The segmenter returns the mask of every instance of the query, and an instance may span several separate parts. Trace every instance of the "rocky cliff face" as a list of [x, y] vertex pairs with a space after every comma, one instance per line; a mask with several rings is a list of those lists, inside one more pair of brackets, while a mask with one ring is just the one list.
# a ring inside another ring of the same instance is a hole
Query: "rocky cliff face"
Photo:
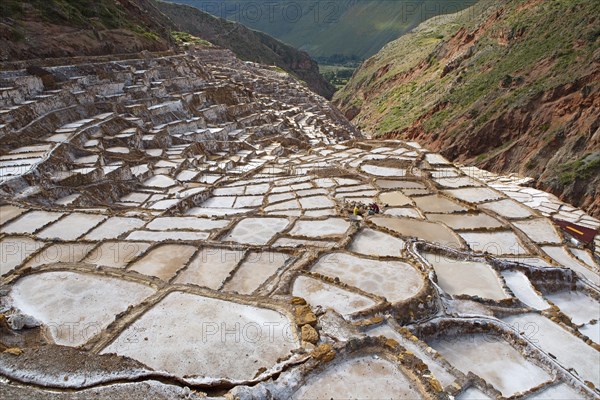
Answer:
[[321, 76], [318, 65], [306, 52], [300, 51], [263, 33], [249, 29], [243, 25], [218, 18], [190, 6], [156, 1], [157, 7], [175, 23], [179, 30], [187, 32], [214, 44], [231, 50], [241, 59], [279, 67], [305, 81], [311, 90], [331, 100], [335, 88]]
[[374, 134], [416, 139], [458, 162], [472, 163], [489, 170], [500, 172], [515, 172], [536, 178], [536, 185], [588, 210], [595, 215], [600, 215], [600, 125], [598, 118], [600, 107], [600, 40], [600, 2], [584, 0], [571, 2], [559, 1], [519, 0], [499, 1], [483, 1], [460, 13], [427, 21], [412, 32], [387, 45], [381, 52], [364, 63], [344, 90], [336, 95], [335, 102], [358, 125]]
[[92, 55], [102, 55], [139, 52], [143, 50], [158, 51], [168, 50], [171, 43], [169, 32], [172, 28], [172, 24], [155, 6], [152, 0], [101, 0], [97, 1], [87, 0], [68, 1], [64, 0], [4, 0], [1, 5], [0, 20], [0, 61]]

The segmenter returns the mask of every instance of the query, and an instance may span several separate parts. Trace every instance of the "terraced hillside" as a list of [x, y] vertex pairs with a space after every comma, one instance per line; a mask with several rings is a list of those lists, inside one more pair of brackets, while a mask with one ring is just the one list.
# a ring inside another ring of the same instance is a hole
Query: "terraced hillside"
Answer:
[[194, 7], [159, 1], [155, 5], [176, 24], [178, 30], [188, 32], [215, 45], [230, 49], [241, 59], [278, 67], [293, 74], [305, 82], [315, 92], [331, 100], [335, 89], [321, 76], [317, 63], [307, 54], [281, 42], [266, 34], [246, 28], [244, 25], [231, 22], [224, 19], [215, 17]]
[[559, 0], [482, 0], [475, 6], [455, 15], [429, 20], [410, 33], [387, 45], [383, 50], [363, 64], [345, 88], [336, 95], [335, 102], [356, 125], [375, 135], [417, 140], [455, 161], [477, 165], [485, 169], [503, 173], [515, 173], [536, 178], [536, 187], [549, 191], [595, 215], [600, 215], [600, 78], [600, 2], [592, 0], [563, 1]]
[[105, 55], [117, 60], [119, 55], [151, 51], [174, 52], [178, 43], [190, 39], [190, 34], [232, 51], [245, 60], [273, 65], [291, 73], [305, 81], [310, 89], [329, 99], [335, 89], [320, 75], [317, 63], [306, 54], [261, 33], [251, 31], [245, 27], [220, 20], [191, 7], [163, 3], [152, 0], [103, 0], [99, 1], [81, 0], [72, 1], [56, 0], [5, 0], [0, 3], [0, 62], [14, 62], [13, 67], [31, 67], [41, 62], [27, 63], [22, 60], [54, 58], [57, 64], [61, 63], [59, 58], [96, 55]]
[[[54, 76], [54, 88], [45, 87], [43, 78], [22, 69], [0, 71], [0, 399], [123, 399], [287, 399], [374, 398], [439, 399], [546, 398], [597, 399], [600, 395], [599, 268], [596, 255], [555, 226], [551, 218], [576, 221], [579, 226], [598, 231], [599, 221], [545, 193], [519, 186], [517, 181], [476, 170], [462, 169], [413, 141], [367, 140], [333, 107], [290, 75], [237, 59], [231, 51], [197, 45], [170, 56], [146, 53], [142, 57], [108, 61], [94, 56], [44, 68], [45, 81]], [[368, 214], [362, 207], [376, 201], [381, 213]]]

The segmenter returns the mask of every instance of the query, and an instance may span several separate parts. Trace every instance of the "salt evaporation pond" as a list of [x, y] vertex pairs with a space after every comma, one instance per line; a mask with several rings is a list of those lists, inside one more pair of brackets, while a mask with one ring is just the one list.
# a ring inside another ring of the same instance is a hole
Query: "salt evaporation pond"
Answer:
[[125, 268], [129, 263], [147, 250], [151, 245], [150, 243], [140, 242], [118, 241], [120, 242], [105, 242], [89, 253], [83, 261], [89, 263], [116, 268]]
[[250, 252], [246, 258], [236, 271], [233, 277], [224, 285], [223, 290], [246, 294], [250, 294], [256, 290], [264, 282], [286, 264], [290, 257], [284, 253], [270, 252]]
[[321, 221], [307, 220], [298, 220], [288, 234], [294, 236], [317, 238], [335, 236], [341, 236], [347, 231], [350, 226], [350, 222], [344, 219], [336, 218], [330, 218]]
[[312, 307], [321, 306], [324, 308], [331, 308], [343, 315], [348, 315], [366, 309], [375, 305], [375, 301], [365, 296], [333, 285], [311, 277], [303, 276], [299, 276], [295, 281], [293, 285], [292, 292], [293, 296], [303, 297]]
[[596, 387], [600, 387], [600, 364], [598, 361], [598, 351], [593, 348], [577, 337], [571, 334], [555, 323], [543, 316], [538, 314], [531, 313], [510, 316], [503, 318], [505, 322], [512, 326], [515, 331], [520, 332], [527, 329], [534, 332], [534, 336], [529, 339], [534, 339], [537, 347], [547, 354], [551, 354], [566, 368], [573, 368], [579, 376], [585, 380], [591, 381]]
[[264, 245], [270, 241], [274, 235], [284, 230], [288, 224], [288, 220], [283, 218], [248, 218], [239, 222], [228, 235], [223, 238], [223, 241], [231, 241], [246, 244]]
[[424, 280], [420, 273], [410, 264], [398, 261], [381, 261], [362, 258], [341, 252], [337, 252], [321, 257], [313, 267], [311, 271], [339, 279], [343, 282], [367, 292], [384, 297], [391, 302], [398, 302], [414, 296], [424, 286]]
[[550, 306], [534, 289], [526, 275], [519, 271], [509, 271], [507, 270], [502, 272], [502, 273], [507, 285], [516, 296], [521, 301], [530, 307], [540, 310], [544, 310], [550, 307]]
[[356, 234], [349, 248], [352, 252], [374, 256], [379, 256], [400, 257], [403, 251], [405, 244], [403, 240], [394, 237], [388, 234], [367, 228]]
[[418, 208], [422, 211], [428, 213], [450, 213], [455, 212], [466, 211], [466, 209], [460, 205], [455, 202], [437, 194], [433, 195], [418, 197], [413, 197], [413, 200]]
[[375, 217], [370, 220], [375, 224], [388, 229], [406, 237], [416, 237], [433, 243], [456, 248], [462, 248], [461, 242], [453, 231], [442, 225], [435, 223], [407, 218], [392, 217], [388, 218], [382, 217]]
[[455, 367], [465, 374], [472, 372], [483, 378], [501, 392], [504, 397], [509, 397], [517, 393], [526, 391], [552, 379], [548, 373], [538, 366], [525, 359], [516, 349], [499, 337], [491, 338], [483, 334], [472, 334], [458, 337], [443, 337], [431, 340], [427, 342]]
[[504, 291], [499, 278], [495, 271], [487, 263], [465, 261], [453, 259], [438, 254], [426, 253], [423, 256], [431, 263], [436, 273], [440, 287], [447, 293], [451, 295], [459, 295], [480, 296], [478, 297], [494, 300], [501, 300], [509, 297]]
[[411, 400], [421, 399], [425, 397], [418, 391], [415, 384], [402, 373], [398, 366], [387, 360], [370, 356], [363, 356], [358, 358], [347, 360], [330, 367], [320, 374], [308, 380], [306, 384], [291, 397], [296, 400], [311, 399], [347, 399], [351, 398], [370, 399], [378, 399], [387, 398]]
[[46, 239], [57, 238], [64, 240], [75, 240], [106, 219], [106, 217], [101, 215], [95, 215], [80, 213], [73, 213], [63, 218], [59, 221], [54, 223], [40, 232], [37, 237]]
[[504, 225], [499, 221], [492, 217], [482, 213], [474, 214], [430, 214], [432, 213], [426, 215], [429, 220], [436, 222], [441, 222], [449, 226], [450, 228], [459, 230], [480, 229], [485, 228], [489, 229], [502, 227]]
[[559, 292], [546, 294], [545, 297], [559, 307], [562, 312], [571, 318], [572, 322], [577, 325], [580, 325], [588, 323], [593, 320], [600, 320], [600, 303], [596, 300], [582, 292], [576, 291], [561, 291]]
[[226, 248], [213, 248], [209, 247], [203, 249], [197, 253], [186, 269], [180, 272], [174, 282], [184, 284], [193, 284], [210, 288], [211, 289], [218, 290], [236, 267], [241, 261], [245, 254], [245, 250], [238, 250]]
[[528, 252], [523, 244], [517, 236], [511, 231], [499, 231], [497, 232], [461, 232], [460, 234], [472, 250], [478, 252], [483, 253], [487, 252], [495, 256], [528, 254]]
[[[268, 368], [276, 364], [278, 358], [290, 355], [290, 351], [298, 347], [299, 343], [295, 333], [290, 329], [291, 321], [281, 313], [274, 310], [180, 292], [175, 292], [168, 295], [122, 332], [120, 336], [102, 351], [102, 353], [114, 353], [133, 358], [159, 371], [164, 371], [180, 376], [196, 376], [217, 379], [230, 379], [237, 380], [253, 378], [261, 367]], [[230, 335], [223, 334], [222, 329], [229, 329]]]
[[379, 336], [381, 335], [396, 340], [404, 347], [422, 360], [440, 383], [445, 387], [452, 384], [456, 381], [456, 377], [446, 370], [446, 368], [442, 366], [436, 358], [436, 354], [432, 352], [428, 352], [418, 345], [418, 343], [406, 338], [401, 334], [392, 328], [388, 323], [378, 325], [367, 331], [367, 334], [371, 336]]
[[28, 257], [45, 246], [45, 243], [27, 237], [9, 236], [1, 239], [0, 242], [0, 266], [0, 274], [2, 275], [6, 274], [18, 266]]
[[179, 270], [183, 268], [196, 251], [196, 247], [187, 245], [166, 244], [154, 248], [133, 264], [129, 269], [150, 276], [154, 276], [167, 281], [171, 279]]
[[141, 284], [121, 279], [95, 275], [62, 271], [46, 272], [27, 276], [19, 280], [13, 287], [10, 295], [14, 306], [24, 313], [34, 317], [48, 326], [48, 331], [57, 344], [69, 346], [77, 346], [82, 345], [109, 325], [114, 319], [116, 315], [124, 311], [131, 305], [136, 305], [144, 299], [154, 293], [154, 289]]
[[31, 234], [48, 224], [57, 220], [64, 215], [62, 213], [42, 211], [31, 211], [24, 214], [12, 221], [2, 228], [2, 232], [8, 234], [23, 233], [23, 234], [27, 233]]

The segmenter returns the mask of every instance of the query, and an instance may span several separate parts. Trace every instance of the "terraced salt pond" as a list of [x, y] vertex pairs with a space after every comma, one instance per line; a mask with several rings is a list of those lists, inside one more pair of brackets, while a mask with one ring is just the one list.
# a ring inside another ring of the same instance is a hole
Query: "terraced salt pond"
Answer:
[[[298, 391], [291, 398], [296, 400], [311, 399], [346, 399], [350, 398], [373, 399], [392, 398], [397, 399], [414, 400], [424, 398], [417, 388], [402, 372], [398, 366], [387, 360], [368, 356], [364, 356], [345, 361], [330, 367], [317, 376], [311, 379]], [[363, 378], [369, 376], [368, 380]]]
[[417, 181], [409, 180], [398, 180], [376, 179], [375, 184], [382, 189], [420, 189], [422, 190], [427, 188], [423, 183]]
[[[330, 104], [288, 75], [235, 59], [229, 51], [192, 45], [186, 53], [52, 67], [47, 70], [68, 79], [54, 91], [44, 91], [41, 79], [24, 71], [4, 71], [0, 80], [13, 88], [0, 88], [0, 273], [0, 312], [5, 318], [0, 334], [0, 398], [74, 397], [79, 398], [355, 398], [497, 398], [497, 389], [458, 371], [424, 341], [430, 335], [447, 335], [453, 353], [445, 357], [464, 371], [473, 371], [511, 398], [596, 398], [600, 392], [593, 387], [599, 353], [591, 341], [600, 341], [596, 287], [563, 269], [570, 268], [595, 283], [597, 266], [591, 250], [578, 247], [545, 216], [557, 216], [595, 229], [600, 222], [538, 190], [518, 186], [521, 179], [469, 172], [414, 142], [363, 138]], [[383, 214], [352, 217], [353, 201], [380, 203]], [[431, 265], [421, 258], [422, 251], [468, 259]], [[19, 329], [24, 313], [40, 320], [41, 328]], [[556, 315], [564, 322], [546, 328], [535, 319]], [[514, 336], [500, 319], [528, 317], [516, 323]], [[97, 115], [80, 115], [104, 109], [108, 98], [114, 111]], [[10, 172], [11, 167], [32, 171], [21, 179]], [[485, 333], [488, 344], [471, 339], [471, 332]], [[494, 259], [468, 250], [500, 255]], [[458, 253], [431, 243], [461, 249]], [[548, 343], [540, 334], [554, 336]]]
[[[274, 310], [180, 292], [175, 292], [168, 295], [123, 331], [119, 337], [102, 351], [102, 353], [114, 353], [130, 357], [158, 370], [166, 371], [181, 376], [196, 376], [216, 379], [223, 378], [237, 380], [253, 378], [261, 367], [269, 367], [276, 364], [278, 358], [290, 356], [290, 351], [298, 346], [299, 342], [294, 331], [290, 329], [290, 322], [286, 316]], [[230, 329], [226, 334], [223, 329]]]
[[202, 248], [195, 256], [186, 269], [179, 273], [174, 282], [184, 284], [193, 284], [206, 287], [215, 290], [221, 288], [224, 282], [244, 257], [246, 252], [244, 250], [240, 250], [225, 248]]
[[482, 334], [473, 334], [456, 337], [443, 337], [436, 339], [428, 340], [429, 345], [435, 349], [455, 367], [465, 374], [472, 372], [483, 378], [501, 392], [504, 397], [509, 397], [517, 393], [526, 391], [553, 379], [546, 371], [526, 359], [508, 343], [498, 337], [492, 339]]
[[551, 306], [538, 294], [525, 274], [519, 271], [503, 271], [502, 274], [507, 285], [515, 295], [517, 298], [530, 307], [539, 310], [545, 310]]
[[413, 197], [413, 200], [418, 208], [424, 212], [429, 213], [450, 213], [455, 212], [466, 211], [466, 208], [463, 207], [455, 202], [444, 197], [440, 195], [429, 195], [431, 196]]
[[280, 268], [284, 267], [290, 258], [289, 256], [283, 253], [271, 252], [250, 252], [246, 258], [235, 272], [234, 276], [224, 285], [223, 290], [246, 294], [250, 294], [256, 290], [264, 282], [271, 276], [275, 274]]
[[451, 295], [457, 295], [480, 296], [478, 297], [494, 300], [501, 300], [509, 297], [503, 288], [499, 277], [493, 269], [488, 264], [477, 262], [464, 261], [453, 259], [438, 254], [426, 253], [422, 255], [432, 265], [435, 271], [439, 285], [445, 292]]
[[545, 295], [545, 297], [559, 307], [562, 312], [571, 318], [572, 322], [577, 325], [586, 324], [593, 320], [600, 321], [600, 302], [581, 292], [577, 291], [560, 291], [562, 292], [549, 293]]
[[541, 390], [526, 398], [529, 400], [571, 400], [581, 398], [581, 394], [573, 389], [565, 383], [560, 383]]
[[338, 278], [343, 282], [369, 293], [384, 297], [391, 302], [396, 302], [408, 299], [418, 293], [424, 284], [423, 276], [410, 264], [398, 261], [380, 261], [363, 258], [340, 252], [335, 252], [322, 257], [317, 262], [310, 271], [334, 278]]
[[169, 280], [175, 276], [177, 272], [185, 266], [197, 249], [193, 246], [183, 245], [165, 244], [152, 249], [141, 258], [132, 264], [130, 270], [165, 280]]
[[75, 240], [106, 219], [106, 217], [99, 215], [92, 215], [80, 213], [73, 213], [63, 218], [59, 221], [46, 228], [39, 233], [38, 236], [45, 239], [58, 238], [62, 240]]
[[24, 234], [28, 233], [30, 234], [35, 232], [46, 225], [57, 220], [64, 215], [62, 213], [42, 211], [31, 211], [22, 215], [1, 228], [3, 233], [10, 234], [15, 234], [19, 233]]
[[92, 250], [94, 246], [93, 244], [79, 243], [66, 243], [62, 244], [53, 244], [46, 247], [42, 250], [34, 255], [26, 265], [28, 267], [35, 267], [47, 264], [60, 263], [76, 263], [80, 261]]
[[592, 282], [600, 287], [600, 275], [599, 275], [588, 268], [583, 264], [573, 257], [571, 253], [566, 250], [563, 246], [543, 246], [542, 251], [555, 260], [558, 264], [571, 269]]
[[156, 218], [146, 226], [146, 229], [163, 231], [168, 230], [187, 230], [210, 231], [210, 230], [224, 228], [229, 224], [229, 220], [213, 220], [204, 218], [188, 217], [159, 217], [161, 218]]
[[503, 199], [501, 200], [478, 205], [478, 207], [482, 209], [488, 210], [496, 213], [501, 216], [508, 218], [525, 218], [534, 215], [531, 209], [513, 200], [509, 199]]
[[500, 231], [496, 232], [461, 232], [460, 235], [467, 243], [472, 250], [481, 253], [489, 253], [495, 256], [508, 255], [515, 255], [528, 254], [528, 252], [521, 240], [511, 231]]
[[151, 245], [150, 243], [138, 242], [122, 242], [104, 242], [88, 254], [83, 261], [85, 262], [113, 268], [124, 268], [132, 261], [144, 253]]
[[377, 326], [367, 331], [368, 335], [373, 336], [379, 336], [381, 335], [398, 341], [401, 345], [414, 354], [424, 362], [439, 382], [445, 387], [452, 384], [456, 381], [456, 377], [449, 372], [446, 368], [441, 365], [438, 359], [436, 359], [436, 354], [423, 349], [419, 344], [419, 343], [406, 338], [401, 334], [392, 328], [388, 322]]
[[323, 238], [341, 236], [347, 231], [350, 226], [350, 222], [348, 220], [337, 218], [329, 218], [321, 221], [315, 220], [300, 220], [296, 222], [294, 226], [288, 233], [292, 236], [319, 238]]
[[63, 271], [39, 273], [22, 278], [13, 286], [10, 296], [14, 305], [25, 313], [34, 317], [48, 326], [49, 334], [56, 343], [68, 346], [77, 346], [85, 343], [112, 322], [116, 315], [124, 311], [131, 305], [136, 305], [155, 291], [149, 287], [141, 284], [115, 278]]
[[431, 220], [431, 221], [444, 223], [453, 229], [460, 230], [483, 229], [493, 229], [503, 227], [502, 223], [496, 219], [483, 213], [476, 214], [427, 214], [427, 219]]
[[0, 226], [22, 214], [27, 211], [27, 209], [14, 206], [10, 205], [4, 205], [0, 207]]
[[547, 354], [552, 354], [565, 368], [573, 368], [578, 376], [593, 383], [596, 387], [600, 386], [600, 364], [598, 361], [598, 351], [593, 348], [580, 339], [574, 336], [558, 325], [541, 315], [531, 313], [505, 317], [503, 320], [518, 332], [528, 328], [528, 332], [535, 332], [533, 337], [535, 346], [539, 348]]
[[375, 301], [363, 295], [338, 287], [315, 278], [304, 276], [299, 276], [294, 282], [292, 290], [292, 294], [303, 298], [313, 306], [321, 306], [325, 308], [331, 308], [343, 315], [348, 315], [366, 309], [375, 305]]
[[379, 195], [380, 202], [387, 205], [391, 207], [400, 207], [412, 204], [412, 200], [401, 192], [399, 190], [394, 192], [386, 192]]
[[459, 189], [455, 189], [445, 190], [444, 193], [463, 201], [471, 203], [479, 203], [494, 200], [501, 199], [503, 196], [497, 192], [491, 189], [487, 188], [461, 188]]
[[349, 248], [352, 251], [356, 253], [373, 256], [378, 256], [399, 257], [402, 255], [405, 242], [402, 240], [385, 233], [367, 228], [356, 234]]
[[16, 267], [22, 264], [25, 259], [44, 247], [45, 243], [26, 237], [12, 236], [8, 236], [0, 239], [0, 273], [3, 275], [8, 273]]
[[144, 220], [137, 218], [113, 217], [103, 222], [83, 237], [86, 240], [97, 241], [107, 239], [114, 239], [127, 232], [141, 227], [145, 224]]
[[392, 217], [388, 218], [382, 217], [375, 217], [370, 220], [376, 225], [388, 229], [404, 237], [416, 237], [420, 239], [445, 246], [457, 248], [461, 248], [462, 244], [456, 234], [451, 230], [442, 225], [430, 222], [406, 218]]
[[402, 177], [407, 175], [406, 169], [380, 166], [368, 164], [361, 166], [361, 170], [375, 176], [388, 177]]
[[239, 222], [228, 235], [223, 238], [223, 241], [231, 241], [246, 244], [264, 245], [272, 239], [274, 235], [284, 230], [288, 226], [289, 220], [282, 218], [247, 218]]
[[530, 219], [522, 221], [516, 221], [512, 223], [532, 240], [537, 243], [550, 244], [558, 244], [562, 243], [562, 238], [556, 229], [548, 219], [541, 218], [539, 219]]

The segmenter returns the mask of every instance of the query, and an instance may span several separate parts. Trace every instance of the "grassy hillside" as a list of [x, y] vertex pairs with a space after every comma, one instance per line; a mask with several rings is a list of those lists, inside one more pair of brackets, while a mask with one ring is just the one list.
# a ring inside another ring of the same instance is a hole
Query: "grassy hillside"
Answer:
[[240, 24], [231, 22], [211, 15], [189, 6], [178, 4], [162, 2], [156, 2], [158, 8], [174, 22], [179, 30], [184, 31], [222, 47], [231, 49], [240, 59], [276, 66], [292, 74], [305, 81], [311, 89], [327, 98], [331, 98], [335, 89], [320, 75], [317, 63], [307, 54], [281, 42], [263, 33], [251, 30]]
[[167, 50], [172, 43], [170, 36], [171, 22], [158, 11], [151, 0], [1, 0], [0, 5], [0, 61], [24, 59], [88, 55], [99, 55], [137, 52], [143, 50], [161, 51]]
[[600, 212], [600, 49], [600, 3], [596, 0], [483, 0], [472, 8], [456, 14], [427, 21], [412, 32], [389, 44], [379, 53], [364, 63], [344, 89], [336, 94], [335, 101], [360, 127], [378, 135], [392, 135], [416, 139], [456, 160], [473, 163], [493, 171], [517, 172], [538, 178], [538, 185], [564, 197], [575, 204], [586, 206], [598, 216]]
[[421, 22], [435, 15], [453, 13], [475, 3], [475, 0], [354, 0], [304, 1], [284, 0], [275, 2], [271, 0], [259, 0], [251, 1], [229, 0], [206, 1], [202, 0], [167, 0], [192, 5], [212, 14], [241, 23], [251, 28], [264, 32], [297, 48], [306, 51], [320, 62], [334, 64], [353, 58], [364, 59], [374, 54], [387, 43], [416, 26]]

